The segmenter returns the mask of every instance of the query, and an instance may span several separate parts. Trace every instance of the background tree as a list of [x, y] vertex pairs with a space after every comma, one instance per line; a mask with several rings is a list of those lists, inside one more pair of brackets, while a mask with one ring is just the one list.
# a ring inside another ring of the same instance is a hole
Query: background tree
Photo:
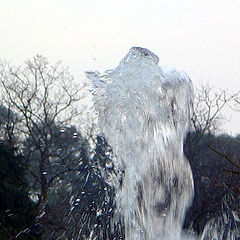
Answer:
[[21, 164], [23, 156], [18, 155], [16, 157], [6, 144], [1, 143], [0, 146], [0, 237], [2, 240], [19, 239], [29, 239], [25, 234], [30, 226], [34, 223], [35, 219], [34, 203], [29, 199], [28, 194], [28, 188], [27, 183], [25, 177], [25, 169]]
[[[195, 88], [194, 95], [194, 109], [191, 120], [190, 125], [190, 132], [195, 134], [188, 134], [186, 142], [187, 149], [186, 153], [188, 158], [193, 159], [202, 149], [198, 148], [200, 146], [208, 149], [208, 145], [211, 143], [211, 139], [213, 135], [219, 134], [221, 127], [225, 120], [223, 112], [227, 107], [232, 105], [234, 100], [239, 94], [239, 92], [235, 93], [229, 93], [225, 90], [214, 91], [209, 85], [203, 85], [199, 88]], [[204, 136], [205, 145], [202, 144], [203, 138]], [[208, 138], [205, 137], [208, 135]]]
[[187, 157], [190, 162], [192, 168], [195, 185], [195, 195], [192, 207], [188, 212], [185, 223], [185, 227], [192, 223], [195, 231], [200, 233], [209, 219], [215, 215], [218, 209], [223, 203], [226, 196], [234, 195], [234, 199], [238, 200], [238, 196], [236, 196], [234, 189], [236, 187], [238, 179], [228, 172], [233, 170], [232, 165], [216, 152], [216, 151], [220, 146], [232, 156], [234, 156], [236, 151], [239, 147], [239, 142], [237, 142], [235, 138], [227, 135], [219, 135], [220, 129], [224, 119], [222, 111], [226, 107], [233, 104], [234, 99], [238, 96], [239, 93], [229, 95], [226, 91], [220, 91], [213, 94], [211, 88], [205, 86], [198, 90], [196, 90], [195, 104], [191, 127], [184, 146], [184, 150]]
[[[72, 145], [68, 145], [68, 149], [65, 147], [64, 153], [60, 153], [61, 144], [56, 145], [59, 149], [53, 148], [56, 141], [61, 134], [62, 129], [70, 127], [73, 122], [78, 118], [82, 111], [82, 107], [78, 104], [83, 96], [81, 90], [83, 86], [75, 83], [67, 68], [64, 67], [60, 62], [51, 66], [45, 57], [37, 56], [30, 60], [26, 61], [23, 66], [17, 67], [1, 62], [0, 67], [0, 79], [2, 102], [7, 107], [8, 111], [19, 117], [18, 120], [12, 129], [12, 134], [18, 138], [17, 146], [20, 152], [24, 154], [24, 164], [31, 167], [27, 168], [32, 177], [38, 185], [38, 196], [39, 216], [45, 215], [47, 210], [46, 205], [48, 202], [48, 194], [50, 189], [55, 185], [57, 181], [61, 181], [61, 176], [67, 172], [72, 171], [69, 167], [73, 158], [68, 156], [74, 151]], [[68, 158], [69, 162], [60, 166]], [[62, 157], [64, 154], [64, 161]], [[70, 137], [74, 138], [75, 135]]]
[[0, 139], [6, 144], [9, 149], [13, 150], [15, 145], [16, 145], [17, 140], [15, 135], [14, 134], [15, 127], [16, 125], [19, 121], [17, 114], [14, 114], [9, 107], [6, 107], [2, 104], [0, 104]]
[[[42, 217], [45, 225], [48, 227], [44, 236], [47, 239], [55, 239], [61, 236], [67, 236], [70, 240], [77, 228], [74, 230], [73, 225], [79, 224], [78, 216], [73, 215], [71, 210], [72, 206], [71, 202], [75, 194], [82, 191], [76, 187], [81, 185], [77, 183], [82, 179], [82, 176], [88, 174], [91, 165], [89, 161], [89, 145], [87, 140], [81, 136], [81, 134], [77, 131], [75, 127], [71, 126], [72, 127], [58, 128], [52, 129], [52, 138], [51, 145], [49, 145], [49, 162], [47, 162], [48, 169], [46, 173], [45, 172], [48, 189], [48, 194], [47, 203], [45, 206], [45, 210], [46, 214]], [[35, 175], [31, 174], [29, 176], [31, 180], [33, 192], [37, 193], [41, 188], [40, 174], [36, 171], [37, 167], [34, 171], [34, 166], [40, 162], [38, 160], [40, 156], [37, 151], [32, 152], [28, 152], [31, 147], [26, 145], [26, 152], [31, 155], [30, 159], [31, 163], [31, 171], [33, 171]], [[27, 145], [31, 143], [31, 141], [27, 141]], [[74, 218], [76, 222], [72, 221]]]
[[93, 154], [85, 154], [85, 157], [81, 158], [81, 162], [79, 172], [71, 172], [76, 176], [72, 176], [69, 180], [72, 186], [71, 197], [71, 210], [68, 216], [68, 236], [74, 239], [84, 240], [85, 239], [97, 239], [101, 240], [110, 239], [123, 239], [123, 226], [113, 219], [113, 214], [115, 210], [114, 197], [114, 189], [106, 183], [104, 176], [115, 169], [111, 165], [111, 159], [110, 148], [103, 137], [97, 136], [95, 149], [93, 150]]

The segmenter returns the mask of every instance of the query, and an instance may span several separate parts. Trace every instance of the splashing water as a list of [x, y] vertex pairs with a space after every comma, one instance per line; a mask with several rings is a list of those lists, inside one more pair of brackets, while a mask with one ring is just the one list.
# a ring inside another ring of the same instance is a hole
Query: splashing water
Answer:
[[229, 194], [223, 197], [223, 203], [219, 210], [215, 213], [215, 217], [211, 218], [207, 223], [204, 228], [204, 230], [201, 237], [201, 240], [239, 240], [240, 238], [240, 223], [239, 202], [239, 196], [234, 196], [231, 194]]
[[[111, 174], [106, 175], [106, 182], [114, 187], [116, 191], [116, 203], [117, 209], [113, 222], [124, 221], [125, 239], [130, 240], [178, 240], [182, 239], [221, 240], [238, 240], [240, 235], [240, 216], [238, 210], [238, 199], [231, 202], [224, 201], [226, 206], [218, 212], [215, 217], [211, 218], [206, 225], [201, 236], [195, 236], [191, 233], [183, 233], [182, 227], [186, 211], [191, 204], [193, 197], [193, 181], [190, 166], [183, 153], [183, 141], [187, 131], [192, 110], [193, 91], [190, 79], [184, 73], [158, 66], [158, 57], [149, 50], [138, 47], [133, 47], [121, 62], [117, 68], [106, 72], [103, 76], [96, 72], [87, 72], [87, 77], [92, 81], [95, 106], [98, 116], [101, 130], [113, 150], [113, 162], [109, 162], [109, 168], [114, 169]], [[237, 207], [234, 211], [231, 207], [234, 202]]]
[[158, 57], [148, 49], [133, 47], [115, 70], [108, 71], [103, 75], [93, 72], [86, 72], [87, 76], [94, 83], [94, 95], [95, 107], [98, 113], [100, 127], [112, 149], [115, 156], [113, 165], [119, 174], [107, 180], [116, 187], [117, 216], [122, 217], [125, 225], [125, 239], [130, 240], [140, 240], [181, 239], [182, 233], [182, 226], [187, 208], [191, 205], [193, 194], [193, 184], [192, 173], [188, 162], [185, 158], [183, 152], [183, 142], [189, 123], [192, 108], [193, 92], [190, 79], [183, 73], [172, 70], [167, 70], [158, 66]]

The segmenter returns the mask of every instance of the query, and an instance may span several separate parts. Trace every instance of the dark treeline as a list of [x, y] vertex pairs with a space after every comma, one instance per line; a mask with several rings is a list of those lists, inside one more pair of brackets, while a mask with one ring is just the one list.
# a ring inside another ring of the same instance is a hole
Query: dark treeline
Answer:
[[197, 233], [201, 233], [208, 220], [217, 217], [228, 208], [228, 212], [234, 211], [238, 214], [240, 214], [240, 197], [240, 187], [239, 183], [240, 177], [240, 161], [239, 157], [240, 151], [240, 136], [233, 137], [228, 135], [220, 135], [216, 136], [209, 133], [203, 135], [198, 132], [190, 132], [187, 137], [184, 148], [184, 151], [191, 165], [193, 173], [195, 192], [194, 200], [192, 206], [189, 210], [185, 220], [185, 227], [192, 226]]
[[[13, 239], [46, 239], [50, 240], [65, 239], [95, 239], [124, 239], [124, 225], [113, 219], [113, 214], [115, 210], [114, 201], [114, 190], [105, 180], [114, 173], [114, 167], [111, 160], [112, 154], [110, 148], [102, 136], [93, 137], [93, 133], [83, 135], [74, 123], [83, 112], [77, 104], [82, 98], [81, 89], [73, 84], [73, 79], [68, 70], [59, 63], [53, 66], [48, 63], [47, 59], [37, 56], [20, 67], [13, 67], [1, 62], [0, 84], [1, 82], [0, 128], [0, 239], [6, 240]], [[234, 95], [228, 98], [223, 91], [216, 95], [211, 100], [208, 96], [209, 92], [204, 88], [201, 94], [196, 94], [198, 108], [194, 112], [192, 121], [191, 132], [187, 135], [184, 147], [184, 151], [192, 167], [195, 184], [195, 196], [193, 204], [186, 217], [184, 227], [193, 229], [200, 234], [208, 220], [219, 215], [221, 211], [235, 211], [236, 214], [240, 214], [239, 200], [240, 192], [239, 180], [240, 174], [240, 137], [214, 134], [218, 126], [222, 108]]]

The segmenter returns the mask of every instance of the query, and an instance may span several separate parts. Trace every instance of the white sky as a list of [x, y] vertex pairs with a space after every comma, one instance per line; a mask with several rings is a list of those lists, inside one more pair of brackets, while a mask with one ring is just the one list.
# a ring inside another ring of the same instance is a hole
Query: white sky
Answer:
[[[132, 46], [141, 46], [149, 49], [160, 57], [160, 65], [167, 65], [185, 70], [195, 85], [201, 82], [209, 82], [212, 86], [233, 91], [240, 90], [240, 0], [234, 0], [117, 0], [7, 0], [0, 0], [0, 58], [11, 61], [16, 64], [20, 64], [27, 59], [37, 54], [43, 54], [53, 63], [58, 60], [63, 60], [63, 64], [69, 66], [72, 74], [81, 79], [85, 70], [97, 70], [101, 71], [115, 67]], [[233, 114], [232, 120], [224, 126], [227, 131], [233, 133], [240, 132], [240, 128], [238, 123], [240, 114]]]

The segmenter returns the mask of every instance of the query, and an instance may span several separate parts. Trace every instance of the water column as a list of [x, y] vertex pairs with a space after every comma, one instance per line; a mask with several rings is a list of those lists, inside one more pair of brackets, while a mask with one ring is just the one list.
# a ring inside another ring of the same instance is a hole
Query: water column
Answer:
[[125, 240], [141, 240], [183, 239], [182, 227], [186, 211], [191, 204], [193, 196], [193, 181], [190, 166], [183, 153], [183, 142], [189, 125], [190, 117], [192, 111], [193, 93], [191, 81], [186, 74], [172, 69], [168, 69], [158, 66], [159, 58], [149, 50], [138, 47], [133, 47], [116, 68], [108, 71], [101, 75], [97, 72], [87, 72], [87, 77], [93, 82], [94, 105], [98, 116], [99, 128], [111, 147], [114, 155], [113, 159], [114, 173], [105, 180], [116, 188], [116, 200], [117, 210], [115, 214], [115, 218], [121, 218], [125, 226]]

